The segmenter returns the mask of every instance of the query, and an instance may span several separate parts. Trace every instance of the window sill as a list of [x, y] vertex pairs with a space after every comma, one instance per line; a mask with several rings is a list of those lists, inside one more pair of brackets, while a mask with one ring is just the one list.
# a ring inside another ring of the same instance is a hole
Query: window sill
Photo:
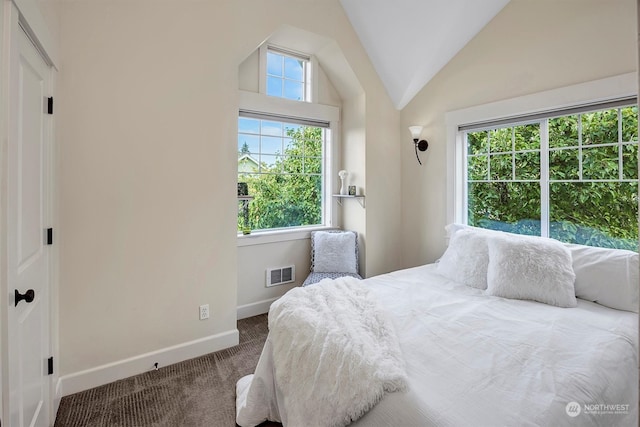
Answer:
[[281, 230], [257, 231], [247, 235], [239, 234], [237, 236], [237, 247], [275, 243], [287, 241], [300, 240], [309, 239], [312, 231], [335, 229], [335, 227], [323, 226], [312, 226], [308, 227], [298, 228]]

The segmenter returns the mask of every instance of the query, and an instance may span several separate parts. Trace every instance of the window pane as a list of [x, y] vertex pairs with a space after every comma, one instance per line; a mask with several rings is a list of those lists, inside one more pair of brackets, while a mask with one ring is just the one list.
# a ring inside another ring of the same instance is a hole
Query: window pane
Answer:
[[468, 156], [468, 180], [488, 180], [488, 156], [485, 155], [481, 156]]
[[255, 157], [249, 154], [239, 154], [238, 161], [238, 173], [252, 173], [259, 172], [260, 169], [259, 162]]
[[521, 180], [540, 180], [540, 151], [536, 152], [515, 153], [515, 167], [516, 179]]
[[638, 204], [638, 183], [579, 183], [550, 183], [550, 237], [566, 242], [603, 247], [620, 248], [638, 251], [638, 228], [637, 224]]
[[262, 136], [261, 141], [261, 152], [268, 154], [283, 154], [282, 142], [283, 142], [282, 138]]
[[624, 179], [638, 179], [638, 144], [624, 144], [623, 147], [623, 175]]
[[585, 145], [597, 144], [614, 143], [618, 142], [618, 130], [617, 109], [612, 110], [598, 111], [597, 112], [582, 114], [582, 144]]
[[531, 183], [494, 183], [468, 183], [468, 224], [479, 227], [507, 231], [521, 234], [540, 235], [540, 184], [535, 182]]
[[285, 138], [283, 139], [284, 149], [284, 153], [288, 155], [296, 154], [297, 148], [299, 144], [298, 140], [290, 138]]
[[467, 134], [468, 154], [478, 154], [487, 153], [488, 149], [488, 134], [485, 130], [481, 132], [473, 132]]
[[489, 131], [490, 152], [503, 152], [512, 151], [513, 148], [512, 143], [512, 135], [513, 133], [512, 128], [503, 128]]
[[304, 173], [311, 174], [322, 174], [322, 157], [306, 157], [304, 160]]
[[256, 119], [245, 118], [241, 117], [238, 121], [238, 131], [243, 133], [247, 133], [258, 134], [260, 131], [260, 121]]
[[304, 61], [295, 58], [289, 57], [285, 57], [284, 64], [284, 78], [296, 80], [301, 82], [304, 81]]
[[637, 106], [632, 106], [634, 107], [621, 108], [622, 122], [622, 142], [632, 142], [630, 141], [638, 142], [638, 110]]
[[268, 229], [306, 225], [322, 224], [322, 198], [323, 172], [324, 129], [270, 120], [262, 120], [259, 134], [238, 133], [238, 182], [248, 182], [249, 194], [254, 198], [245, 206], [240, 204], [238, 214], [238, 230], [251, 229]]
[[306, 97], [305, 89], [307, 82], [306, 70], [309, 65], [309, 61], [303, 58], [275, 53], [276, 52], [268, 52], [267, 56], [266, 85], [267, 83], [266, 91], [267, 95], [274, 96], [299, 101], [307, 101]]
[[[248, 179], [249, 190], [255, 197], [249, 205], [249, 220], [251, 229], [267, 229], [311, 225], [317, 225], [322, 223], [322, 178], [318, 176], [290, 175], [255, 175]], [[241, 223], [243, 219], [240, 213], [238, 223]]]
[[278, 173], [281, 172], [281, 164], [278, 164], [278, 160], [280, 156], [263, 154], [260, 156], [261, 168], [261, 172], [265, 173], [268, 172]]
[[283, 156], [282, 160], [283, 164], [284, 173], [303, 173], [303, 158], [295, 156]]
[[515, 148], [516, 151], [525, 150], [535, 150], [540, 149], [540, 137], [539, 124], [528, 124], [530, 125], [517, 126], [514, 128]]
[[279, 78], [268, 76], [267, 79], [267, 95], [279, 97], [282, 97], [283, 91], [283, 80]]
[[549, 152], [549, 180], [575, 180], [579, 179], [579, 153], [578, 149], [565, 149], [563, 150], [553, 150]]
[[284, 80], [284, 93], [283, 97], [287, 99], [303, 101], [304, 99], [304, 84], [300, 82], [289, 80]]
[[499, 155], [490, 155], [490, 178], [493, 180], [513, 180], [513, 175], [512, 154], [501, 154]]
[[255, 135], [238, 134], [238, 152], [245, 154], [255, 153], [259, 153], [259, 136]]
[[277, 136], [282, 136], [283, 124], [279, 122], [267, 121], [263, 120], [262, 123], [261, 133], [264, 135]]
[[583, 179], [619, 179], [619, 169], [618, 146], [604, 146], [606, 147], [583, 148]]
[[322, 134], [317, 135], [308, 135], [315, 138], [305, 140], [305, 147], [304, 152], [305, 156], [322, 156]]
[[[623, 108], [597, 111], [583, 114], [548, 119], [549, 154], [540, 151], [545, 136], [540, 133], [540, 123], [467, 133], [467, 149], [468, 223], [477, 226], [521, 233], [540, 235], [549, 225], [551, 236], [568, 241], [606, 247], [623, 247], [637, 251], [638, 227], [637, 223], [638, 205], [638, 110], [637, 105]], [[550, 200], [541, 201], [541, 184], [548, 179], [551, 193]], [[549, 156], [548, 176], [542, 176], [542, 160]], [[550, 206], [550, 217], [541, 218], [541, 205]]]
[[578, 131], [578, 116], [566, 116], [552, 119], [549, 119], [549, 147], [553, 148], [574, 146], [578, 146], [579, 142]]
[[293, 137], [297, 135], [302, 130], [303, 126], [297, 124], [285, 123], [284, 126], [284, 135], [289, 137]]
[[283, 56], [272, 52], [267, 52], [267, 73], [271, 75], [278, 76], [283, 76]]

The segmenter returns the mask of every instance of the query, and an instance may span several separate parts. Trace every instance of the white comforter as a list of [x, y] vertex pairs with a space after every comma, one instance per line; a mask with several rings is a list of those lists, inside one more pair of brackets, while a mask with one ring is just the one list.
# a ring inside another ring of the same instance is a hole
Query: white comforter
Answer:
[[[389, 394], [353, 426], [628, 426], [637, 425], [638, 379], [638, 314], [614, 310], [578, 299], [578, 308], [560, 308], [535, 302], [503, 299], [484, 295], [482, 291], [449, 281], [436, 274], [434, 264], [374, 277], [364, 281], [391, 313], [405, 361], [409, 382], [408, 392]], [[286, 412], [280, 389], [268, 372], [258, 378], [265, 388], [265, 403], [269, 408], [269, 419], [280, 420]], [[260, 362], [272, 363], [271, 345], [268, 339]], [[572, 402], [577, 402], [580, 412], [577, 416]]]

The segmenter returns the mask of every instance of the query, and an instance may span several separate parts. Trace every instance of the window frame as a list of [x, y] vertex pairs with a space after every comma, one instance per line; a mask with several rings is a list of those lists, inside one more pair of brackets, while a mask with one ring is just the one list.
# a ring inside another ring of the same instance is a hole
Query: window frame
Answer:
[[[449, 112], [445, 114], [447, 141], [447, 171], [446, 184], [447, 202], [445, 219], [447, 223], [466, 223], [467, 218], [466, 205], [466, 191], [467, 175], [466, 154], [467, 149], [465, 131], [458, 129], [462, 126], [507, 118], [548, 112], [554, 110], [609, 101], [622, 98], [637, 96], [637, 77], [634, 72], [621, 75], [505, 100]], [[541, 161], [541, 168], [549, 163]], [[548, 130], [540, 128], [541, 134]], [[518, 123], [514, 121], [513, 125], [521, 124], [527, 122]]]
[[[323, 217], [326, 224], [283, 228], [255, 231], [247, 235], [237, 233], [238, 246], [243, 246], [309, 238], [311, 231], [335, 228], [338, 223], [336, 203], [331, 195], [335, 193], [337, 184], [333, 175], [337, 176], [338, 154], [340, 150], [339, 129], [340, 108], [332, 106], [304, 102], [269, 96], [240, 90], [239, 95], [239, 110], [288, 117], [296, 117], [301, 119], [322, 121], [329, 122], [329, 127], [327, 129], [330, 134], [325, 142], [325, 154], [323, 180]], [[233, 151], [237, 153], [237, 148]]]
[[[624, 147], [631, 145], [638, 147], [639, 141], [628, 141], [623, 139], [623, 110], [630, 107], [637, 107], [637, 102], [612, 107], [606, 105], [604, 109], [594, 106], [592, 111], [588, 109], [583, 112], [570, 114], [551, 114], [545, 118], [540, 118], [534, 121], [515, 121], [509, 124], [505, 123], [498, 126], [486, 126], [462, 131], [465, 148], [463, 152], [466, 171], [463, 201], [464, 211], [463, 222], [469, 224], [469, 183], [534, 183], [540, 185], [540, 236], [545, 237], [550, 237], [551, 214], [551, 185], [562, 183], [638, 183], [638, 178], [624, 178]], [[583, 128], [583, 115], [615, 111], [617, 126], [617, 141], [585, 144]], [[616, 151], [618, 169], [616, 178], [595, 178], [586, 176], [584, 166], [585, 152], [589, 150], [614, 147]], [[577, 142], [573, 145], [552, 147], [550, 137], [550, 121], [555, 118], [577, 117]], [[577, 177], [572, 179], [557, 179], [552, 177], [550, 169], [550, 158], [552, 152], [571, 151], [576, 151], [578, 163]], [[517, 178], [516, 155], [524, 153], [536, 153], [539, 159], [538, 178]], [[536, 149], [517, 150], [515, 141], [516, 129], [532, 125], [538, 129], [539, 145]], [[511, 159], [511, 166], [510, 177], [493, 178], [491, 171], [492, 156], [510, 155]], [[496, 152], [491, 151], [492, 132], [508, 130], [511, 135], [510, 149]], [[487, 152], [469, 154], [469, 133], [479, 133], [486, 134], [487, 142]], [[483, 178], [469, 177], [469, 159], [487, 157], [487, 175]]]
[[318, 76], [318, 62], [314, 55], [308, 55], [275, 45], [271, 44], [263, 44], [259, 49], [259, 92], [267, 97], [267, 54], [271, 49], [276, 53], [281, 54], [308, 61], [305, 71], [305, 84], [304, 89], [305, 99], [301, 101], [297, 101], [282, 97], [269, 96], [270, 98], [283, 99], [298, 103], [315, 103], [318, 98], [318, 84], [316, 76]]

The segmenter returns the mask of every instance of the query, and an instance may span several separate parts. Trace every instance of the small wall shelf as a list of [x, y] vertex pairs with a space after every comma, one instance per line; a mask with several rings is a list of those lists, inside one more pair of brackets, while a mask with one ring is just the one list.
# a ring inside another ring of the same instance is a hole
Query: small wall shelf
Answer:
[[365, 207], [365, 196], [363, 195], [348, 195], [334, 194], [333, 197], [336, 198], [339, 205], [342, 206], [342, 199], [356, 199], [364, 209]]

